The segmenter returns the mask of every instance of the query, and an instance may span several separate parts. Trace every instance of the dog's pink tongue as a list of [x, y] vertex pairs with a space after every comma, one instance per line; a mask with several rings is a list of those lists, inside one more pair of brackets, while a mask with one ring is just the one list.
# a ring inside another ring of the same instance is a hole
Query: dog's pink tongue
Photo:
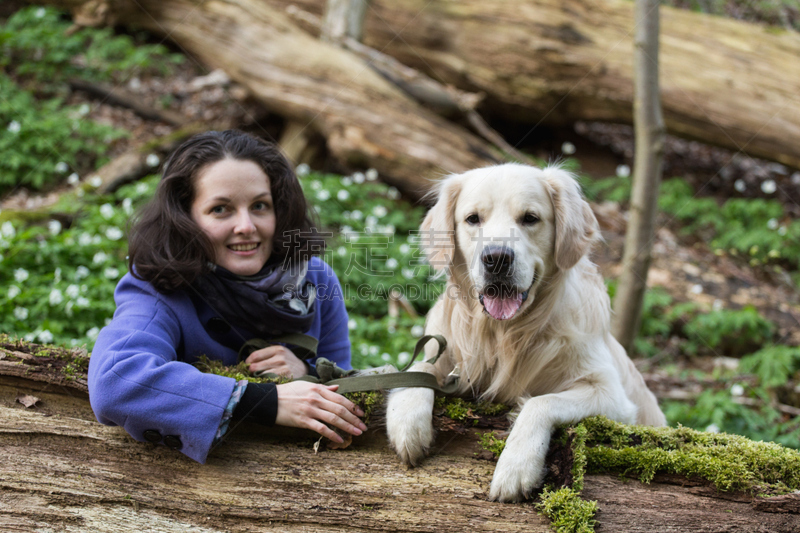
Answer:
[[503, 298], [501, 297], [493, 297], [485, 294], [483, 300], [484, 307], [490, 316], [498, 320], [504, 320], [511, 319], [516, 313], [522, 304], [523, 298], [522, 294], [517, 293], [510, 297]]

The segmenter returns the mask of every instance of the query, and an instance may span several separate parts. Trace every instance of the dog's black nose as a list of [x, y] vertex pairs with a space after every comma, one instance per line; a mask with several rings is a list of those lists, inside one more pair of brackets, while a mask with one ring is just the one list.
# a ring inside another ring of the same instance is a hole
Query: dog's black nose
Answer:
[[514, 258], [514, 251], [507, 247], [494, 246], [485, 248], [481, 255], [481, 260], [488, 273], [495, 274], [507, 274], [510, 270], [513, 264]]

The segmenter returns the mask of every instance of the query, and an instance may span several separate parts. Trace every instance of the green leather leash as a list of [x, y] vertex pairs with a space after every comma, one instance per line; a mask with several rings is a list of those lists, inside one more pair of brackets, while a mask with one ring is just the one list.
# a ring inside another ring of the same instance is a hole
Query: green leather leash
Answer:
[[[417, 341], [411, 360], [399, 371], [394, 370], [386, 373], [370, 372], [370, 370], [345, 370], [325, 358], [319, 358], [316, 362], [316, 369], [319, 377], [305, 376], [298, 379], [328, 385], [339, 385], [337, 392], [341, 394], [352, 392], [379, 391], [405, 387], [420, 387], [429, 388], [442, 395], [450, 395], [458, 390], [458, 377], [451, 375], [445, 385], [441, 386], [435, 376], [426, 372], [408, 371], [429, 340], [436, 340], [438, 344], [437, 354], [425, 362], [434, 364], [445, 350], [447, 345], [446, 339], [440, 335], [425, 335]], [[310, 344], [305, 337], [314, 341], [313, 353], [316, 353], [316, 339], [300, 334], [291, 334], [267, 341], [260, 339], [253, 339], [247, 342], [240, 351], [240, 360], [245, 359], [252, 352], [279, 342], [285, 342], [308, 350]], [[255, 374], [260, 377], [280, 377], [274, 374], [264, 372]], [[302, 341], [306, 346], [297, 343]]]

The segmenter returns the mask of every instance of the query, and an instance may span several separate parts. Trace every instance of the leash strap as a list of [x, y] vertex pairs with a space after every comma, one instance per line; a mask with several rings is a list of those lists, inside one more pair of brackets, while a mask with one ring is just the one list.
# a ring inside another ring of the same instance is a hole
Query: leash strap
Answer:
[[[446, 384], [441, 386], [435, 376], [426, 372], [408, 371], [430, 340], [436, 340], [438, 344], [437, 354], [425, 362], [435, 364], [447, 347], [446, 339], [440, 335], [425, 335], [417, 342], [411, 359], [401, 370], [392, 372], [357, 375], [358, 370], [344, 370], [326, 358], [319, 358], [316, 362], [316, 368], [319, 378], [312, 376], [303, 376], [300, 380], [329, 385], [338, 385], [338, 393], [374, 391], [408, 387], [426, 387], [444, 395], [454, 394], [458, 388], [458, 376], [450, 375]], [[247, 342], [240, 351], [240, 360], [245, 359], [252, 352], [278, 342], [284, 342], [302, 347], [298, 342], [307, 342], [303, 337], [314, 340], [313, 350], [316, 355], [317, 339], [299, 334], [289, 334], [266, 341], [259, 339], [253, 339]], [[274, 375], [267, 373], [256, 373], [260, 377]]]

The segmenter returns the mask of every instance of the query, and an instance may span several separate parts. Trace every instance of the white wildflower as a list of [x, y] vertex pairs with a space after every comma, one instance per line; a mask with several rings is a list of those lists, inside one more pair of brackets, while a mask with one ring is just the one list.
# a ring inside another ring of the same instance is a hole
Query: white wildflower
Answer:
[[337, 196], [338, 200], [342, 201], [346, 201], [350, 196], [350, 194], [347, 190], [343, 189], [337, 192]]
[[112, 218], [114, 215], [114, 207], [108, 203], [104, 203], [100, 208], [100, 212], [101, 216], [107, 220]]
[[133, 211], [132, 202], [131, 198], [125, 198], [122, 203], [122, 208], [125, 214], [128, 215], [132, 214]]
[[116, 241], [123, 237], [123, 233], [121, 229], [117, 227], [111, 227], [106, 230], [105, 235], [109, 240]]
[[351, 185], [352, 185], [353, 181], [351, 177], [343, 176], [340, 181], [343, 186], [348, 187]]
[[377, 355], [379, 351], [379, 347], [373, 345], [369, 347], [369, 354], [375, 356], [373, 355]]
[[102, 178], [96, 175], [91, 177], [88, 181], [91, 186], [95, 188], [99, 188], [103, 183]]
[[378, 176], [379, 175], [377, 170], [373, 168], [371, 168], [366, 171], [365, 175], [366, 179], [370, 181], [374, 181], [377, 180]]
[[717, 311], [722, 310], [724, 306], [723, 301], [719, 299], [715, 299], [712, 305], [712, 309], [713, 311]]
[[22, 321], [26, 320], [29, 314], [29, 312], [27, 308], [21, 307], [16, 307], [13, 312], [14, 316], [17, 320]]
[[92, 235], [91, 235], [87, 233], [81, 233], [78, 238], [78, 244], [81, 246], [87, 246], [92, 244]]
[[29, 333], [25, 335], [24, 335], [23, 339], [28, 342], [32, 342], [36, 339], [37, 333], [33, 332], [35, 333]]
[[400, 245], [399, 250], [403, 255], [408, 254], [409, 250], [410, 252], [410, 246], [406, 243], [404, 243]]
[[100, 331], [98, 327], [94, 327], [92, 328], [86, 332], [86, 336], [92, 340], [96, 339]]
[[141, 182], [136, 185], [135, 189], [135, 193], [139, 195], [142, 195], [148, 192], [149, 188], [150, 187], [146, 184], [148, 183]]
[[19, 283], [21, 283], [28, 279], [29, 275], [29, 272], [23, 268], [20, 268], [15, 270], [14, 275], [15, 280]]
[[21, 289], [17, 286], [13, 285], [9, 287], [7, 295], [9, 300], [13, 300], [15, 298], [21, 293]]
[[741, 193], [743, 193], [746, 189], [746, 184], [743, 179], [739, 179], [735, 181], [734, 186], [735, 190]]
[[368, 355], [368, 351], [369, 347], [367, 344], [363, 343], [362, 342], [359, 346], [359, 350], [361, 354], [365, 356]]
[[785, 236], [787, 232], [787, 230], [786, 226], [781, 226], [777, 231], [777, 233], [781, 236]]
[[104, 270], [104, 276], [108, 279], [112, 279], [110, 280], [116, 279], [118, 278], [120, 273], [118, 269], [113, 267], [109, 267]]
[[50, 292], [49, 299], [49, 305], [53, 306], [57, 305], [63, 302], [63, 295], [59, 289], [54, 289]]
[[52, 333], [48, 330], [44, 330], [38, 334], [38, 340], [43, 343], [51, 343], [54, 339], [54, 337]]
[[308, 164], [302, 163], [296, 167], [295, 171], [297, 176], [304, 176], [309, 174], [310, 172], [310, 168]]
[[761, 183], [761, 190], [766, 194], [773, 194], [778, 189], [774, 180], [766, 180]]
[[88, 115], [91, 109], [89, 105], [90, 104], [84, 103], [79, 107], [78, 112], [81, 116], [83, 116]]
[[690, 292], [693, 294], [700, 294], [703, 292], [703, 288], [701, 284], [696, 284], [691, 287]]
[[357, 329], [357, 323], [355, 319], [350, 319], [348, 322], [348, 329], [352, 331], [353, 330]]
[[66, 162], [60, 161], [62, 162], [58, 162], [55, 166], [55, 171], [61, 174], [66, 173], [69, 168], [68, 164]]
[[364, 183], [365, 179], [365, 175], [361, 172], [357, 172], [353, 174], [352, 178], [354, 183], [359, 184], [360, 184]]
[[388, 353], [384, 352], [381, 356], [381, 359], [386, 362], [390, 361], [391, 359], [391, 355]]
[[62, 274], [61, 268], [57, 267], [54, 272], [54, 282], [58, 284], [61, 280]]
[[94, 245], [99, 245], [102, 241], [102, 239], [100, 235], [93, 235], [92, 238], [91, 243]]
[[738, 383], [731, 386], [730, 391], [731, 395], [735, 397], [739, 397], [743, 395], [744, 393], [744, 388], [740, 383], [739, 385]]
[[158, 155], [154, 154], [149, 154], [146, 158], [146, 163], [149, 167], [154, 168], [158, 166], [160, 162], [160, 159]]
[[567, 155], [571, 155], [575, 153], [576, 149], [575, 145], [573, 143], [569, 142], [564, 142], [562, 145], [561, 150], [563, 154]]
[[623, 164], [616, 167], [616, 175], [619, 177], [625, 178], [629, 177], [631, 173], [631, 168], [627, 165]]
[[36, 18], [39, 19], [44, 17], [46, 13], [46, 9], [43, 7], [41, 7], [36, 10], [35, 15]]
[[345, 248], [347, 247], [341, 246], [337, 249], [337, 254], [340, 256], [345, 256], [347, 253], [347, 249]]
[[373, 228], [377, 225], [378, 221], [379, 220], [375, 217], [376, 216], [370, 215], [366, 217], [365, 222], [365, 226], [369, 228]]
[[406, 279], [413, 279], [415, 274], [413, 269], [407, 268], [403, 268], [401, 271], [402, 276]]
[[93, 264], [100, 264], [106, 262], [108, 258], [108, 255], [101, 251], [95, 254], [92, 261]]
[[350, 215], [353, 220], [361, 220], [363, 217], [363, 213], [359, 210], [353, 210]]
[[15, 120], [8, 124], [7, 129], [10, 132], [15, 134], [20, 132], [19, 131], [21, 130], [21, 126], [19, 122]]
[[9, 239], [14, 237], [17, 234], [13, 225], [10, 221], [5, 221], [0, 228], [0, 233], [4, 237]]
[[797, 171], [792, 174], [791, 178], [791, 182], [793, 185], [800, 186], [800, 171]]
[[373, 208], [372, 212], [376, 217], [381, 218], [387, 215], [388, 211], [386, 207], [382, 205], [378, 205]]
[[778, 220], [774, 218], [772, 218], [768, 220], [767, 225], [768, 229], [774, 230], [778, 228], [779, 224]]
[[74, 301], [72, 300], [68, 300], [66, 305], [65, 308], [66, 315], [70, 317], [73, 316], [73, 311]]
[[322, 189], [317, 192], [316, 197], [318, 200], [323, 201], [327, 201], [330, 197], [331, 195], [329, 191], [325, 189]]
[[424, 333], [424, 327], [421, 325], [415, 325], [411, 328], [410, 332], [412, 336], [417, 337], [421, 337]]
[[399, 265], [398, 261], [394, 258], [389, 258], [386, 262], [386, 267], [393, 270], [399, 266]]
[[142, 86], [141, 80], [137, 77], [134, 77], [129, 80], [128, 85], [131, 90], [136, 91], [140, 90]]
[[397, 357], [397, 361], [399, 365], [404, 365], [410, 361], [411, 357], [411, 356], [409, 352], [400, 352]]
[[50, 220], [48, 223], [48, 231], [52, 234], [50, 235], [56, 236], [60, 233], [62, 229], [62, 225], [60, 221], [56, 220]]
[[720, 432], [720, 428], [715, 424], [713, 423], [706, 427], [705, 431], [711, 433], [718, 433]]
[[70, 284], [65, 290], [65, 292], [66, 296], [72, 299], [73, 299], [77, 298], [80, 294], [80, 289], [78, 285], [74, 284]]
[[312, 190], [319, 190], [321, 189], [323, 185], [322, 184], [319, 180], [313, 180], [312, 182], [311, 180], [310, 186]]
[[76, 192], [76, 195], [78, 198], [82, 198], [85, 194], [85, 192], [83, 188], [79, 188]]
[[387, 191], [387, 198], [395, 200], [400, 198], [400, 194], [398, 190], [394, 187], [389, 187]]
[[86, 298], [82, 296], [76, 299], [75, 304], [77, 307], [84, 308], [89, 307], [90, 303], [90, 301]]

